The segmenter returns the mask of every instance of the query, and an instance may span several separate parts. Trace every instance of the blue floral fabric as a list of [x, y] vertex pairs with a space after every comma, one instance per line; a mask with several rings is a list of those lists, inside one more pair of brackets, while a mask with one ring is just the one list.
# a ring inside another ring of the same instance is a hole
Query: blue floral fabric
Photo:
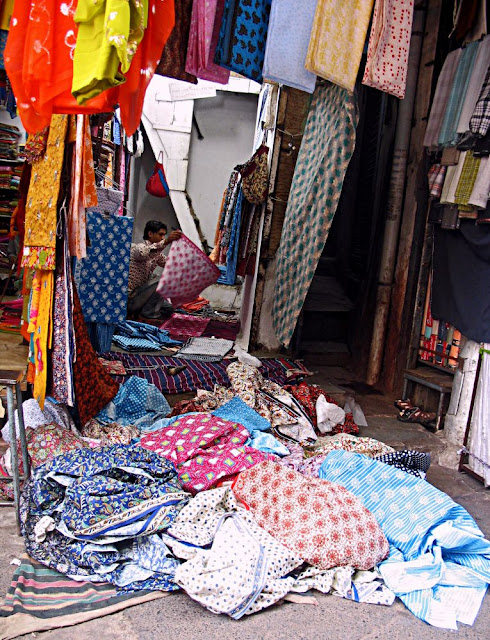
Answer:
[[80, 300], [86, 322], [97, 322], [109, 324], [113, 324], [125, 321], [127, 316], [128, 281], [129, 272], [130, 250], [133, 226], [133, 218], [121, 216], [108, 216], [92, 211], [87, 211], [87, 230], [90, 240], [90, 245], [87, 249], [87, 257], [77, 262], [75, 274]]
[[271, 428], [271, 424], [255, 410], [247, 405], [240, 397], [236, 396], [218, 408], [212, 411], [212, 414], [218, 417], [241, 424], [250, 432], [255, 430], [260, 431], [266, 431]]
[[271, 4], [271, 0], [225, 0], [225, 4], [219, 39], [214, 58], [215, 63], [238, 73], [261, 84], [266, 41]]
[[[21, 507], [21, 529], [29, 555], [47, 566], [70, 576], [95, 581], [107, 581], [126, 590], [133, 588], [171, 590], [176, 588], [173, 580], [176, 564], [167, 554], [157, 534], [167, 530], [190, 497], [181, 487], [172, 463], [138, 446], [115, 445], [97, 450], [85, 449], [57, 457], [34, 471], [24, 491]], [[45, 540], [40, 535], [46, 522], [54, 522], [55, 530], [44, 532]]]
[[136, 376], [131, 376], [121, 385], [117, 394], [111, 402], [103, 408], [96, 417], [97, 421], [103, 424], [117, 423], [124, 426], [135, 425], [141, 430], [147, 430], [157, 421], [167, 416], [170, 412], [170, 407], [165, 397], [155, 386], [144, 379]]
[[486, 540], [474, 520], [464, 508], [424, 480], [408, 474], [401, 470], [360, 454], [343, 451], [334, 451], [329, 453], [319, 471], [319, 477], [341, 485], [358, 497], [377, 519], [390, 544], [390, 556], [378, 566], [386, 584], [404, 603], [413, 614], [432, 625], [457, 630], [457, 622], [473, 624], [490, 580], [490, 542]]

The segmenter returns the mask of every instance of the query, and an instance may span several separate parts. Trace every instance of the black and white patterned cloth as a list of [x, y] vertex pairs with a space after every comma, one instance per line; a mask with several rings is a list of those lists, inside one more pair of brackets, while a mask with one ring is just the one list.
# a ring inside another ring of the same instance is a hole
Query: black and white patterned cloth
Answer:
[[375, 459], [400, 469], [410, 474], [420, 478], [425, 479], [428, 470], [430, 466], [431, 458], [430, 453], [424, 453], [412, 450], [402, 450], [376, 456]]
[[490, 67], [489, 67], [478, 99], [470, 121], [470, 131], [482, 137], [486, 135], [490, 128]]

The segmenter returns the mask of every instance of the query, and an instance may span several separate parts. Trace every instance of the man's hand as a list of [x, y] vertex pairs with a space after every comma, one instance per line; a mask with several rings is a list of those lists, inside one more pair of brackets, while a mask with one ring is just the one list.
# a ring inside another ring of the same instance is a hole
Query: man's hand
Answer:
[[183, 233], [179, 230], [174, 230], [176, 231], [171, 232], [166, 242], [167, 244], [171, 244], [173, 242], [181, 238], [182, 234]]

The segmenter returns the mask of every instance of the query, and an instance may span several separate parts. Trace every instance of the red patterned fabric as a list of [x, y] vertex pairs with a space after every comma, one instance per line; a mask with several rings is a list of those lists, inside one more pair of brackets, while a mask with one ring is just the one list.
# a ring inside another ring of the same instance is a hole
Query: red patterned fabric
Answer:
[[113, 399], [118, 392], [119, 386], [106, 371], [104, 367], [99, 361], [90, 341], [77, 291], [74, 284], [73, 289], [73, 323], [76, 346], [76, 359], [73, 364], [73, 379], [75, 391], [75, 399], [81, 425], [85, 424]]
[[174, 306], [184, 303], [194, 301], [199, 294], [207, 287], [217, 281], [221, 274], [218, 268], [198, 247], [184, 235], [178, 240], [172, 243], [160, 281], [156, 290], [163, 298], [169, 298]]
[[[285, 389], [294, 396], [294, 397], [302, 406], [305, 412], [312, 422], [315, 428], [317, 428], [317, 424], [316, 403], [320, 395], [324, 395], [328, 403], [338, 404], [335, 400], [326, 394], [320, 387], [302, 382], [298, 385], [286, 385]], [[352, 413], [346, 413], [345, 420], [342, 425], [336, 425], [332, 430], [331, 434], [345, 433], [355, 435], [359, 434], [359, 428], [354, 421]]]
[[175, 421], [167, 428], [143, 436], [140, 441], [140, 445], [172, 461], [177, 466], [179, 479], [184, 489], [192, 494], [212, 488], [219, 482], [233, 478], [239, 473], [269, 457], [254, 448], [243, 446], [249, 437], [249, 432], [242, 425], [205, 413], [185, 416]]
[[197, 337], [201, 336], [207, 327], [210, 321], [210, 318], [175, 313], [160, 326], [160, 329], [166, 330], [170, 334], [171, 338], [178, 340], [181, 339], [185, 340], [191, 337]]
[[348, 565], [358, 569], [369, 570], [388, 555], [389, 544], [374, 515], [363, 506], [360, 500], [342, 486], [316, 478], [306, 478], [299, 473], [272, 461], [265, 461], [240, 474], [233, 485], [233, 492], [252, 512], [259, 525], [310, 564], [325, 570], [333, 567]]

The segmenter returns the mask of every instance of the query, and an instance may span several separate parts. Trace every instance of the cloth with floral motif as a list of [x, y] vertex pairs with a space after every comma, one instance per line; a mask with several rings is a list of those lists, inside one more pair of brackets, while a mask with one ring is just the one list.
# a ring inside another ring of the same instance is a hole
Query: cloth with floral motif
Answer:
[[232, 478], [242, 471], [268, 458], [266, 454], [245, 445], [250, 435], [247, 429], [240, 424], [205, 413], [199, 413], [178, 418], [168, 427], [141, 437], [140, 445], [155, 452], [176, 464], [182, 486], [192, 494], [212, 488], [219, 482]]
[[[132, 587], [171, 590], [176, 588], [172, 579], [177, 563], [167, 557], [164, 546], [154, 539], [152, 535], [167, 530], [190, 496], [182, 490], [172, 463], [138, 446], [115, 445], [95, 450], [85, 448], [57, 457], [36, 469], [28, 482], [23, 495], [21, 507], [21, 529], [29, 555], [36, 560], [64, 574], [97, 582], [105, 580], [121, 588], [127, 589]], [[54, 530], [39, 530], [45, 522], [55, 522]], [[149, 562], [153, 556], [159, 556], [159, 563]]]
[[136, 426], [124, 426], [117, 423], [101, 424], [95, 419], [91, 419], [88, 423], [81, 427], [80, 431], [83, 437], [98, 440], [102, 446], [113, 444], [125, 444], [129, 445], [135, 439], [139, 437], [140, 431]]
[[87, 250], [87, 257], [77, 263], [75, 274], [81, 304], [86, 322], [94, 322], [108, 324], [115, 324], [126, 321], [127, 313], [128, 279], [129, 271], [131, 239], [133, 228], [133, 219], [122, 216], [106, 216], [89, 210], [87, 214], [87, 228], [90, 240], [90, 245]]
[[37, 162], [33, 163], [30, 186], [27, 199], [26, 210], [24, 245], [24, 251], [21, 266], [25, 267], [55, 270], [55, 256], [57, 213], [57, 207], [60, 188], [68, 119], [67, 115], [53, 115], [50, 126], [45, 155]]
[[369, 570], [388, 556], [389, 544], [374, 515], [364, 507], [361, 501], [340, 485], [314, 478], [307, 478], [296, 472], [272, 461], [265, 461], [240, 474], [233, 485], [233, 494], [250, 509], [258, 524], [289, 549], [294, 551], [305, 561], [322, 569], [329, 569], [336, 566], [347, 565], [363, 570]]

